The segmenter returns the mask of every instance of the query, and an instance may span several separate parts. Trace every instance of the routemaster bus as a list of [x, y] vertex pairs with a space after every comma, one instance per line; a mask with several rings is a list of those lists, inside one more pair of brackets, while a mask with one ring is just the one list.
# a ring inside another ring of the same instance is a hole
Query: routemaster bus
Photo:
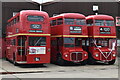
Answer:
[[88, 36], [87, 31], [87, 29], [85, 17], [84, 15], [77, 13], [63, 13], [65, 14], [61, 14], [50, 18], [51, 32], [51, 61], [53, 63], [55, 63], [59, 65], [65, 65], [69, 63], [76, 64], [82, 64], [82, 65], [86, 64], [88, 58], [88, 54], [83, 48], [84, 45], [85, 47], [85, 43], [86, 41]]
[[6, 58], [11, 61], [16, 65], [17, 64], [39, 64], [50, 63], [50, 26], [49, 17], [47, 13], [42, 11], [32, 10], [22, 10], [24, 11], [19, 11], [21, 12], [15, 15], [15, 16], [8, 20], [8, 24], [6, 30], [7, 37], [6, 38]]
[[92, 64], [94, 64], [98, 62], [101, 62], [107, 64], [113, 64], [115, 63], [117, 51], [116, 50], [116, 31], [114, 22], [114, 18], [112, 16], [106, 15], [93, 15], [86, 17], [88, 29], [89, 40], [89, 44], [88, 51], [89, 57], [88, 61], [90, 61], [87, 63]]

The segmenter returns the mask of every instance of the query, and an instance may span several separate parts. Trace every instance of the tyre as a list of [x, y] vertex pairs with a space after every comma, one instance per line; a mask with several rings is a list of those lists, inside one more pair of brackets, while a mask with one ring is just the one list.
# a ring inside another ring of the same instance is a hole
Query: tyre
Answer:
[[96, 63], [95, 59], [93, 58], [91, 53], [89, 53], [87, 64], [92, 65]]
[[9, 59], [7, 58], [4, 59], [7, 61], [9, 61]]
[[15, 66], [19, 66], [18, 65], [15, 60], [16, 60], [15, 55], [14, 53], [13, 58], [13, 63]]
[[64, 66], [65, 64], [65, 59], [64, 61], [61, 55], [58, 55], [57, 60], [57, 64], [61, 66]]
[[108, 62], [108, 65], [113, 65], [115, 63], [116, 59], [113, 60]]
[[81, 65], [86, 65], [88, 60], [85, 60], [81, 62]]

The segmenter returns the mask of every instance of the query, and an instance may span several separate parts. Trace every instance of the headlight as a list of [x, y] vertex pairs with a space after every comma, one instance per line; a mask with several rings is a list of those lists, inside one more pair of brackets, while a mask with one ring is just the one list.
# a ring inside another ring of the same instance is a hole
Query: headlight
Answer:
[[84, 54], [84, 56], [87, 56], [87, 54]]
[[97, 57], [100, 55], [96, 54], [94, 55]]
[[114, 57], [117, 55], [113, 54], [113, 58]]
[[67, 53], [65, 56], [66, 57], [68, 57]]

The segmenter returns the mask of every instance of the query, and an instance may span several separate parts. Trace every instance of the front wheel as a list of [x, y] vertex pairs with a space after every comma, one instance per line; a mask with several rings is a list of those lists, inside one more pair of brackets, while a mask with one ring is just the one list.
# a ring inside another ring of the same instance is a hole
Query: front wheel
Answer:
[[97, 62], [95, 60], [91, 55], [88, 59], [87, 63], [90, 65], [93, 65]]
[[64, 61], [61, 55], [58, 55], [57, 62], [57, 64], [61, 66], [65, 65], [65, 59]]
[[18, 65], [15, 60], [16, 60], [15, 55], [14, 53], [13, 58], [13, 63], [15, 66], [19, 66]]
[[86, 65], [88, 60], [85, 60], [81, 62], [81, 65]]
[[116, 59], [113, 60], [108, 62], [108, 65], [113, 65], [115, 63]]

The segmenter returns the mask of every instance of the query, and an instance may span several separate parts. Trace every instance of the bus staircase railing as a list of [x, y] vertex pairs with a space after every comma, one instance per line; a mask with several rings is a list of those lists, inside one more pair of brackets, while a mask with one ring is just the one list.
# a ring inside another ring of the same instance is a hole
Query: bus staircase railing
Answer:
[[[20, 58], [20, 61], [16, 63], [26, 63], [27, 61], [25, 61], [23, 60], [23, 56], [25, 56], [25, 53], [23, 53], [23, 51], [20, 52], [21, 58]], [[23, 40], [21, 36], [21, 45], [20, 48], [21, 50], [24, 49], [22, 45]], [[25, 52], [26, 52], [26, 49], [25, 49]], [[24, 54], [24, 55], [23, 55]]]

